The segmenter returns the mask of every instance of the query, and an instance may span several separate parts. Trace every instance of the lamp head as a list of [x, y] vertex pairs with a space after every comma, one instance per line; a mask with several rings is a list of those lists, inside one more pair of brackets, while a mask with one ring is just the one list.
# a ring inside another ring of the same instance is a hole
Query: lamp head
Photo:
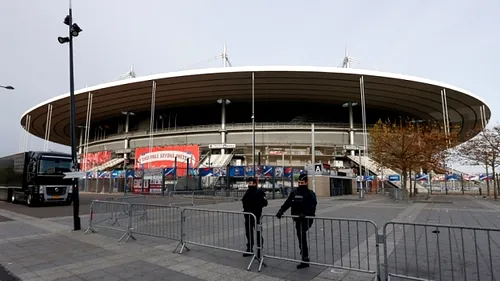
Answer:
[[58, 42], [61, 44], [69, 43], [70, 41], [69, 37], [58, 37]]
[[73, 23], [71, 29], [71, 33], [73, 37], [77, 37], [82, 30], [76, 23]]

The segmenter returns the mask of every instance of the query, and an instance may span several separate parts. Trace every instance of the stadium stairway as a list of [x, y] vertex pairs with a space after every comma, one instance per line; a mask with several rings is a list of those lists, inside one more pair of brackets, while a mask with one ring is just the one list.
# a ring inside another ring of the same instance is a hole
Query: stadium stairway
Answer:
[[234, 154], [230, 153], [232, 154], [211, 154], [210, 156], [204, 157], [203, 161], [199, 166], [199, 168], [205, 168], [210, 167], [217, 168], [226, 167], [232, 159]]
[[[349, 159], [358, 165], [360, 165], [360, 159], [362, 162], [362, 166], [367, 168], [371, 173], [377, 176], [382, 175], [386, 176], [393, 175], [399, 175], [401, 174], [392, 169], [388, 168], [381, 168], [381, 165], [372, 159], [367, 156], [361, 156], [363, 157], [356, 156], [348, 155], [348, 159]], [[419, 183], [417, 181], [416, 186], [419, 193], [428, 192], [428, 189]], [[401, 189], [401, 182], [391, 182], [389, 183]], [[410, 180], [407, 181], [407, 187], [410, 183]]]
[[101, 165], [100, 165], [88, 170], [89, 172], [102, 171], [107, 170], [105, 169], [111, 168], [124, 162], [124, 158], [115, 158], [108, 161], [106, 162]]

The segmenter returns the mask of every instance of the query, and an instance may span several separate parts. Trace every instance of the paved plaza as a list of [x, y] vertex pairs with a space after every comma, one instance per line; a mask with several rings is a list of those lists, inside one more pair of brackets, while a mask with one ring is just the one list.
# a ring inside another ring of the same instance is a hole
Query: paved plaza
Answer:
[[[191, 250], [173, 253], [179, 243], [177, 227], [181, 224], [179, 215], [165, 214], [153, 209], [144, 210], [149, 220], [137, 219], [135, 239], [125, 243], [116, 241], [124, 232], [103, 229], [87, 234], [71, 231], [72, 217], [37, 218], [0, 208], [0, 264], [21, 280], [187, 280], [225, 280], [280, 281], [374, 280], [375, 275], [341, 268], [350, 268], [368, 272], [377, 270], [376, 229], [370, 223], [329, 220], [320, 217], [342, 218], [373, 221], [378, 227], [378, 233], [382, 233], [386, 222], [465, 225], [471, 227], [500, 228], [500, 204], [492, 200], [469, 196], [433, 196], [428, 200], [416, 203], [394, 202], [385, 197], [374, 195], [361, 201], [349, 196], [343, 197], [319, 199], [317, 218], [309, 232], [310, 260], [319, 263], [333, 264], [335, 268], [315, 265], [297, 271], [295, 262], [264, 258], [265, 267], [258, 273], [259, 262], [255, 261], [248, 272], [246, 268], [250, 261], [239, 253], [199, 246], [194, 243], [213, 245], [238, 250], [245, 250], [244, 224], [237, 216], [218, 212], [216, 210], [241, 211], [241, 202], [233, 202], [205, 205], [196, 207], [214, 211], [205, 213], [194, 211], [186, 212], [186, 240], [192, 242], [185, 245]], [[500, 258], [500, 236], [495, 232], [490, 233], [456, 229], [441, 229], [395, 225], [387, 225], [387, 251], [389, 272], [436, 280], [463, 280], [463, 274], [467, 275], [467, 280], [489, 280], [500, 277], [500, 270], [489, 265], [489, 255], [494, 261]], [[299, 255], [293, 224], [286, 218], [279, 220], [271, 216], [264, 218], [262, 231], [266, 256], [278, 256], [296, 260]], [[274, 215], [283, 203], [282, 199], [270, 200], [265, 212]], [[152, 237], [138, 234], [142, 228], [145, 232], [153, 230], [158, 236], [169, 237], [174, 239]], [[82, 229], [87, 228], [89, 215], [82, 215]], [[380, 245], [378, 258], [383, 261], [383, 245]], [[0, 267], [0, 280], [8, 280]]]

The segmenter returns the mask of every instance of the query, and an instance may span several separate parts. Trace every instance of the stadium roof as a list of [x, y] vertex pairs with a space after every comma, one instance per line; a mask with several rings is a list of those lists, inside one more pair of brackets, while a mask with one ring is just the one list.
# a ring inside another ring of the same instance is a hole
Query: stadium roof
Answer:
[[[76, 120], [77, 125], [85, 125], [86, 121], [87, 101], [89, 92], [93, 93], [92, 120], [103, 120], [118, 116], [124, 111], [138, 112], [151, 110], [152, 81], [156, 81], [156, 107], [170, 107], [213, 103], [219, 98], [226, 98], [232, 101], [251, 101], [252, 87], [252, 73], [255, 73], [255, 101], [305, 101], [323, 103], [340, 104], [350, 101], [360, 103], [360, 76], [364, 77], [366, 104], [368, 115], [370, 108], [394, 110], [426, 120], [443, 121], [441, 90], [446, 88], [450, 122], [462, 124], [462, 132], [481, 128], [480, 107], [485, 104], [486, 120], [490, 119], [491, 111], [484, 101], [467, 91], [454, 86], [430, 80], [398, 74], [348, 68], [277, 66], [255, 66], [253, 67], [235, 67], [193, 70], [167, 73], [134, 78], [107, 83], [85, 88], [75, 92]], [[52, 142], [70, 145], [69, 116], [69, 94], [65, 94], [53, 98], [35, 106], [24, 113], [20, 120], [23, 127], [28, 113], [31, 117], [30, 133], [40, 137], [45, 136], [45, 127], [48, 104], [53, 105], [50, 138]]]

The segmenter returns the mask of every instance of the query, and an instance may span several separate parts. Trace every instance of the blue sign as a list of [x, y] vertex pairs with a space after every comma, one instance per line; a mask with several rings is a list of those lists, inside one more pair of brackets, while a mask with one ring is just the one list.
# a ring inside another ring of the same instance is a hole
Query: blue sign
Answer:
[[261, 171], [262, 171], [262, 175], [265, 177], [273, 177], [274, 171], [274, 167], [272, 166], [262, 166]]
[[230, 168], [229, 173], [230, 177], [244, 177], [245, 175], [245, 167], [243, 166], [230, 166]]
[[287, 178], [291, 178], [293, 176], [294, 172], [293, 168], [291, 167], [284, 167], [283, 174], [284, 177]]
[[164, 176], [167, 177], [172, 177], [176, 175], [176, 171], [175, 168], [165, 168], [164, 171]]
[[375, 180], [375, 176], [371, 175], [369, 176], [364, 176], [364, 181], [374, 181]]
[[134, 178], [134, 172], [136, 171], [132, 170], [126, 170], [126, 178]]
[[200, 168], [199, 171], [199, 175], [204, 177], [205, 176], [212, 176], [213, 174], [213, 168], [207, 167], [203, 168]]
[[460, 178], [460, 176], [455, 174], [449, 174], [447, 175], [446, 176], [446, 181], [458, 181]]
[[397, 181], [401, 181], [401, 179], [400, 175], [390, 175], [389, 174], [388, 179], [390, 182]]
[[429, 174], [420, 174], [416, 175], [416, 180], [419, 181], [428, 181], [429, 176], [427, 175]]
[[122, 178], [123, 176], [123, 170], [113, 170], [111, 173], [111, 178], [115, 179], [118, 178]]

